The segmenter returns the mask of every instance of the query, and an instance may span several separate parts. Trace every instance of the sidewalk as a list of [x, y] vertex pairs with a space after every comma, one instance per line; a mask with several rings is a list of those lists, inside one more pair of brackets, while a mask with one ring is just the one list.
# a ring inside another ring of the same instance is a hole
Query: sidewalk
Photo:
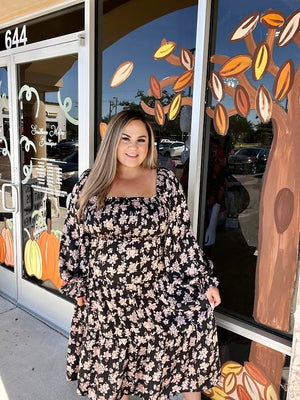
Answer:
[[[77, 382], [66, 382], [65, 375], [66, 354], [68, 339], [42, 322], [32, 316], [5, 299], [0, 294], [0, 400], [73, 400], [88, 399], [77, 395], [76, 390]], [[182, 400], [182, 395], [173, 397], [171, 400]], [[135, 395], [131, 400], [139, 400]]]

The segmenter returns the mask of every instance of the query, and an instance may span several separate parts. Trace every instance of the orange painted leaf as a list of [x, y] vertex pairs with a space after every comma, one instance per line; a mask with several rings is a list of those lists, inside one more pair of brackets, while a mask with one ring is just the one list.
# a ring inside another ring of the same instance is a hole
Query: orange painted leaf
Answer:
[[104, 122], [100, 122], [99, 126], [100, 134], [100, 135], [102, 139], [104, 138], [107, 127], [107, 124]]
[[250, 108], [250, 99], [248, 94], [246, 90], [243, 86], [239, 85], [236, 88], [235, 92], [234, 101], [235, 107], [239, 115], [243, 116], [241, 117], [245, 117], [249, 114]]
[[259, 14], [260, 13], [256, 12], [252, 14], [251, 14], [244, 19], [235, 29], [232, 33], [229, 40], [233, 42], [233, 41], [237, 41], [241, 40], [247, 36], [248, 34], [254, 30], [257, 24], [259, 18]]
[[247, 392], [245, 388], [243, 386], [239, 385], [237, 387], [237, 391], [238, 399], [241, 400], [253, 400]]
[[194, 57], [190, 51], [187, 48], [183, 47], [182, 47], [180, 51], [180, 62], [183, 68], [187, 70], [191, 70], [194, 66]]
[[113, 88], [118, 86], [124, 82], [130, 75], [133, 69], [134, 65], [132, 62], [128, 61], [126, 62], [125, 62], [118, 67], [113, 75], [112, 80], [111, 78], [110, 86], [113, 87]]
[[283, 100], [290, 90], [293, 84], [294, 80], [295, 71], [294, 70], [294, 65], [292, 60], [287, 60], [282, 66], [278, 72], [275, 79], [273, 87], [273, 95], [276, 100], [281, 101]]
[[263, 373], [256, 365], [251, 362], [246, 362], [245, 361], [244, 366], [248, 374], [255, 380], [261, 384], [265, 386], [268, 382], [267, 378], [265, 377]]
[[268, 11], [262, 14], [260, 18], [260, 22], [265, 26], [270, 29], [275, 29], [282, 26], [285, 20], [285, 16], [282, 12], [277, 10], [269, 9]]
[[283, 47], [281, 46], [285, 46], [290, 43], [293, 39], [295, 35], [299, 30], [300, 18], [300, 13], [299, 9], [289, 16], [285, 22], [279, 35], [277, 41], [277, 45]]
[[279, 397], [274, 388], [272, 384], [270, 384], [265, 390], [265, 400], [279, 400]]
[[235, 373], [230, 373], [225, 377], [224, 382], [224, 389], [227, 394], [229, 394], [233, 392], [236, 389], [237, 381]]
[[251, 66], [252, 62], [252, 58], [250, 56], [246, 55], [238, 55], [233, 57], [228, 60], [222, 65], [220, 70], [219, 72], [220, 76], [225, 77], [232, 77], [237, 75], [248, 70]]
[[258, 80], [262, 78], [266, 72], [269, 65], [270, 59], [270, 50], [268, 44], [265, 42], [261, 42], [256, 48], [255, 53], [254, 51], [252, 66], [252, 71], [253, 79]]
[[223, 99], [224, 95], [224, 82], [222, 78], [220, 76], [218, 72], [214, 71], [212, 71], [210, 78], [210, 84], [213, 96], [217, 101], [221, 101]]
[[234, 373], [235, 375], [239, 375], [243, 368], [244, 367], [240, 364], [236, 362], [232, 361], [228, 361], [222, 365], [221, 371], [222, 375], [227, 375], [230, 373]]
[[192, 70], [187, 70], [181, 75], [179, 77], [175, 82], [173, 86], [174, 93], [175, 92], [179, 92], [181, 91], [192, 84], [194, 75], [194, 71]]
[[246, 373], [244, 373], [243, 376], [243, 385], [246, 391], [252, 400], [260, 400], [261, 397], [260, 396], [259, 390], [257, 385], [254, 381], [251, 376]]
[[174, 120], [178, 114], [180, 110], [181, 105], [181, 101], [182, 97], [181, 93], [178, 93], [173, 99], [171, 103], [168, 115], [169, 120]]
[[158, 124], [162, 126], [164, 125], [165, 119], [165, 115], [163, 107], [160, 101], [158, 100], [156, 100], [155, 103], [155, 118]]
[[155, 98], [160, 99], [162, 95], [160, 84], [160, 83], [157, 79], [152, 73], [150, 76], [149, 82], [150, 80], [150, 88]]
[[214, 111], [214, 127], [216, 131], [218, 134], [223, 136], [227, 134], [229, 124], [229, 120], [227, 111], [224, 105], [220, 103], [218, 103], [215, 108]]
[[267, 122], [271, 119], [272, 114], [273, 104], [271, 96], [268, 90], [264, 85], [260, 85], [257, 91], [256, 96], [256, 110], [258, 115], [262, 122], [266, 123]]
[[171, 42], [167, 42], [162, 45], [158, 47], [154, 53], [153, 58], [156, 59], [163, 59], [167, 57], [169, 55], [173, 53], [177, 46], [178, 45], [174, 42], [170, 41]]

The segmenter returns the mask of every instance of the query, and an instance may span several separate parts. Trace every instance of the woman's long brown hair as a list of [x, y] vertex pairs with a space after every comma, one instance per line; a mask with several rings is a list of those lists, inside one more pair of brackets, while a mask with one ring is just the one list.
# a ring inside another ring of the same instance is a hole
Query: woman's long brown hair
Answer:
[[114, 116], [109, 122], [103, 139], [97, 154], [96, 159], [83, 188], [80, 194], [79, 201], [79, 211], [78, 215], [80, 220], [82, 218], [83, 212], [88, 202], [93, 196], [97, 196], [97, 204], [98, 208], [102, 207], [109, 192], [117, 170], [117, 149], [123, 129], [128, 123], [134, 120], [138, 120], [144, 123], [148, 133], [149, 143], [148, 152], [146, 157], [142, 164], [142, 168], [152, 169], [156, 167], [155, 156], [154, 134], [150, 124], [146, 119], [142, 112], [131, 110], [124, 110]]

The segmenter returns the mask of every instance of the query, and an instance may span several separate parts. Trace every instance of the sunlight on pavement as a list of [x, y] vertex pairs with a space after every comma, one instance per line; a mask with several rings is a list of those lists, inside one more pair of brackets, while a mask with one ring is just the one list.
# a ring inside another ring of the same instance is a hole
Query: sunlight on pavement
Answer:
[[0, 399], [3, 400], [9, 400], [9, 398], [5, 389], [5, 387], [1, 378], [0, 376]]

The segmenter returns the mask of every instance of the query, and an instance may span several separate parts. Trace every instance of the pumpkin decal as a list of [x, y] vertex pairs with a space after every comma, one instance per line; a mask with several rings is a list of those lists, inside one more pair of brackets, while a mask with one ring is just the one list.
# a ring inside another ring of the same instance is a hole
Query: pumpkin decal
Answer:
[[25, 267], [26, 271], [29, 276], [34, 276], [39, 279], [41, 279], [42, 275], [42, 258], [40, 249], [38, 244], [35, 240], [33, 234], [33, 227], [30, 232], [30, 238], [27, 240], [24, 251], [24, 259]]
[[43, 232], [40, 236], [38, 240], [38, 245], [39, 245], [42, 257], [42, 276], [41, 278], [43, 281], [48, 279], [59, 289], [64, 283], [60, 276], [59, 269], [59, 248], [60, 244], [58, 239], [55, 234], [51, 232], [51, 220], [47, 218], [47, 230]]
[[11, 231], [7, 226], [7, 220], [8, 219], [4, 218], [4, 226], [1, 232], [1, 235], [4, 240], [5, 244], [5, 251], [6, 249], [4, 263], [8, 266], [14, 266], [14, 248], [13, 239]]
[[6, 254], [6, 248], [4, 239], [1, 234], [0, 237], [0, 263], [4, 263]]

